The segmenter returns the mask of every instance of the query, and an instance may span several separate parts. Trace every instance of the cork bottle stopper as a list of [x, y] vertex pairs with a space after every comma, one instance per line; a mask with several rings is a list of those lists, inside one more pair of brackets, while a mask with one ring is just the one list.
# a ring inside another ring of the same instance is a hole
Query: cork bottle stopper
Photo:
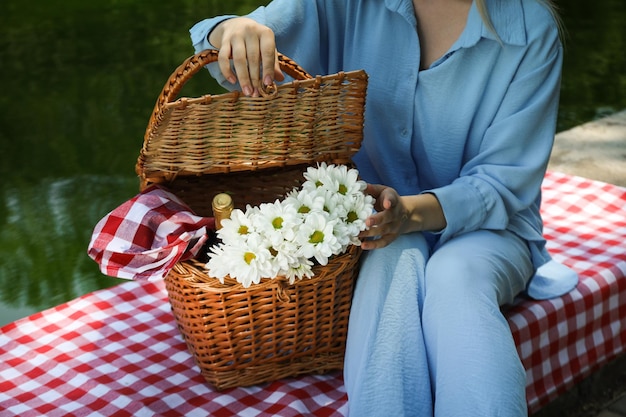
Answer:
[[221, 193], [216, 195], [213, 199], [212, 203], [212, 207], [215, 220], [216, 229], [221, 229], [221, 220], [229, 218], [234, 207], [233, 201], [230, 195], [225, 193]]

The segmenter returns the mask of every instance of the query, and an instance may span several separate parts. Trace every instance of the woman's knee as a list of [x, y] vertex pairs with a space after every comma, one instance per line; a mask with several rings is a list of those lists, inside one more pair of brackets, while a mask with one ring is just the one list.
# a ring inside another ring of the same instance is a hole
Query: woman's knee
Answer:
[[456, 238], [448, 242], [436, 250], [430, 258], [426, 266], [425, 277], [425, 292], [429, 297], [439, 295], [451, 299], [457, 296], [463, 298], [487, 297], [494, 300], [500, 305], [511, 301], [525, 286], [532, 273], [532, 264], [529, 251], [525, 243], [510, 232], [482, 231], [477, 231]]
[[423, 275], [423, 270], [425, 266], [428, 255], [429, 249], [427, 242], [421, 233], [412, 233], [410, 234], [401, 235], [389, 245], [383, 248], [365, 252], [361, 261], [359, 277], [357, 283], [371, 280], [380, 281], [390, 281], [401, 271], [405, 269], [413, 270], [420, 269], [419, 274]]

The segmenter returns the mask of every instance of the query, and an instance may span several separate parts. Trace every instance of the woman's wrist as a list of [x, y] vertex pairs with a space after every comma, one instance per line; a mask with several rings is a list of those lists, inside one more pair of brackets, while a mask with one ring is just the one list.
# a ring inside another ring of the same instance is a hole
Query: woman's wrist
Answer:
[[443, 210], [436, 196], [431, 193], [426, 193], [415, 195], [403, 197], [405, 204], [408, 209], [407, 232], [424, 231], [428, 231], [437, 232], [443, 230], [447, 224]]
[[212, 28], [207, 35], [207, 41], [218, 50], [221, 46], [221, 41], [223, 32], [222, 27], [222, 26], [225, 21], [222, 21]]

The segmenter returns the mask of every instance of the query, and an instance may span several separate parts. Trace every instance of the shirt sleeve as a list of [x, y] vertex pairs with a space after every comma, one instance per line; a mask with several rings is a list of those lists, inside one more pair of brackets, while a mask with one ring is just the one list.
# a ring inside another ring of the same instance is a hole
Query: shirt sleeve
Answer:
[[[480, 229], [502, 230], [507, 228], [516, 231], [515, 222], [520, 220], [519, 213], [539, 204], [541, 183], [545, 174], [554, 138], [560, 86], [562, 58], [562, 48], [555, 30], [529, 44], [490, 127], [485, 132], [478, 152], [464, 164], [459, 177], [449, 185], [428, 191], [436, 195], [442, 206], [448, 225], [441, 233], [440, 244], [459, 234]], [[534, 211], [538, 212], [538, 207], [533, 207]]]
[[[208, 49], [218, 49], [208, 41], [208, 37], [211, 32], [217, 25], [223, 21], [237, 16], [231, 15], [224, 15], [211, 18], [205, 19], [195, 24], [189, 31], [195, 54]], [[232, 90], [239, 87], [236, 85], [232, 85], [222, 74], [216, 61], [207, 65], [206, 67], [209, 71], [212, 77], [223, 87], [228, 90]]]

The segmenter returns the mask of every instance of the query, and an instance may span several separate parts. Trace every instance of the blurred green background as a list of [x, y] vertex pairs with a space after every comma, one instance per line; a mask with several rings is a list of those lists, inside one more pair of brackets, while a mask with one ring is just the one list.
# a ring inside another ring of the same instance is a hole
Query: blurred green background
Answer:
[[[94, 225], [108, 212], [138, 192], [134, 166], [153, 105], [168, 76], [185, 58], [193, 53], [187, 30], [202, 18], [225, 13], [243, 14], [268, 1], [240, 0], [183, 0], [159, 2], [141, 0], [43, 1], [1, 0], [0, 5], [0, 198], [0, 325], [121, 281], [101, 275], [98, 267], [85, 253]], [[558, 130], [563, 130], [626, 108], [626, 4], [621, 0], [599, 0], [592, 4], [582, 0], [560, 0], [559, 5], [567, 31], [565, 61]], [[184, 96], [221, 91], [206, 73], [201, 73], [185, 88]]]

